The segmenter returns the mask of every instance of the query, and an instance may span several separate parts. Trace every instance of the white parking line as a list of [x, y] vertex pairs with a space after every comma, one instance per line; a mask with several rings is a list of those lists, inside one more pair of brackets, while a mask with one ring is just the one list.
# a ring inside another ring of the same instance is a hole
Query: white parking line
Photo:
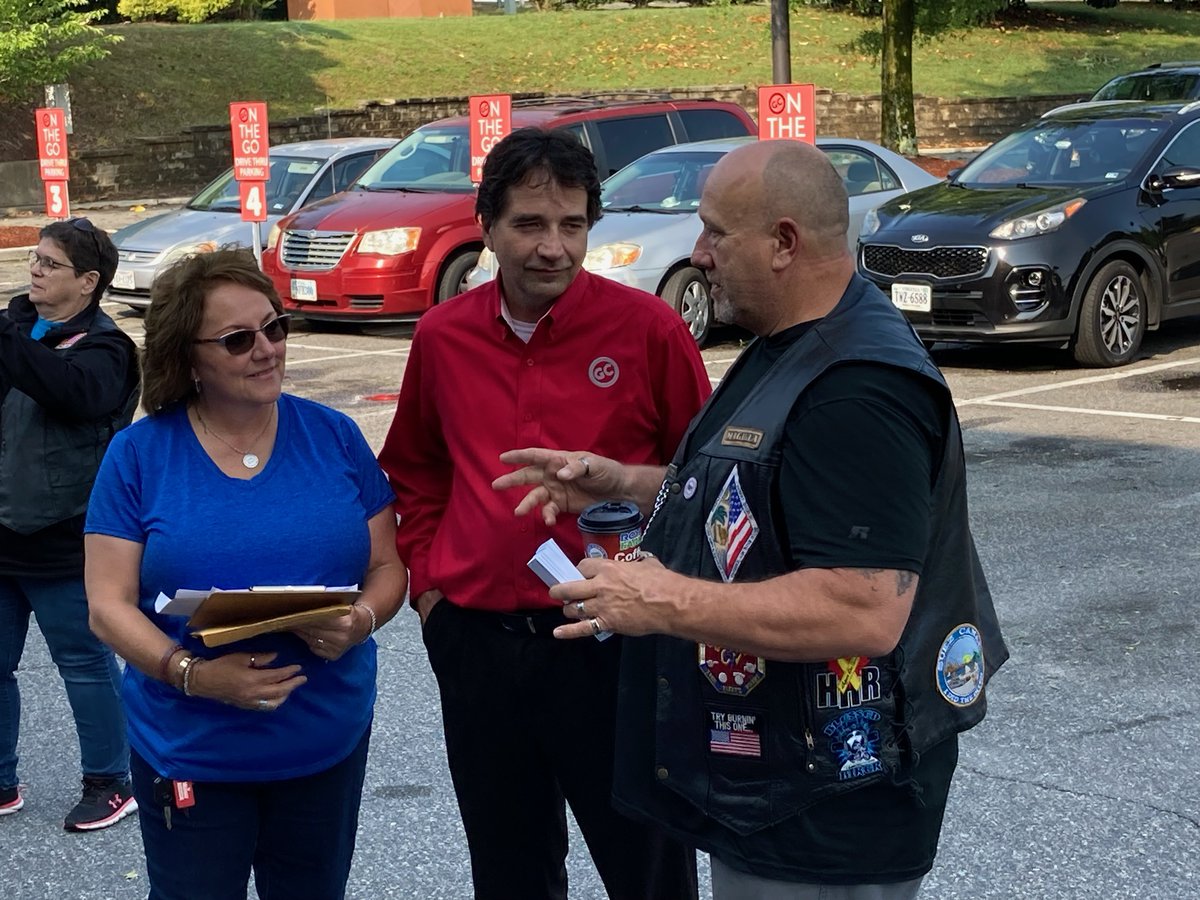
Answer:
[[1006, 407], [1038, 411], [1047, 411], [1122, 418], [1145, 419], [1151, 420], [1200, 424], [1200, 417], [1107, 410], [1034, 404], [1000, 401], [981, 401], [977, 400], [970, 402], [990, 407]]
[[991, 404], [996, 401], [1077, 386], [1120, 380], [1124, 379], [1185, 366], [1200, 366], [1200, 357], [1151, 365], [1139, 368], [1128, 367], [1115, 372], [1026, 388], [958, 401], [956, 405], [960, 407], [977, 404]]
[[[406, 357], [410, 350], [406, 347], [389, 350], [357, 351], [350, 351], [337, 355], [307, 358], [293, 358], [288, 360], [289, 365], [297, 365], [328, 361], [333, 361], [373, 356]], [[295, 349], [307, 349], [302, 346], [293, 345]]]

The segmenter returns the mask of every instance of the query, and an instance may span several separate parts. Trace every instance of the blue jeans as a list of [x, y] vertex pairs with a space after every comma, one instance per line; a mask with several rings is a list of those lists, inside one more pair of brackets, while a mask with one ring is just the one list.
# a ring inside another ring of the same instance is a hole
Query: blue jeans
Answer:
[[0, 788], [17, 785], [17, 746], [20, 717], [20, 698], [15, 674], [23, 652], [31, 613], [35, 614], [53, 660], [63, 680], [74, 717], [80, 748], [82, 774], [101, 777], [126, 777], [130, 759], [120, 695], [120, 671], [113, 654], [91, 631], [88, 624], [88, 610], [82, 578], [46, 579], [0, 576]]
[[[195, 804], [186, 810], [172, 809], [169, 829], [162, 802], [155, 799], [154, 782], [159, 776], [135, 750], [132, 755], [132, 775], [150, 883], [149, 900], [246, 900], [251, 870], [260, 900], [342, 900], [353, 856], [370, 733], [369, 728], [348, 758], [326, 770], [308, 776], [286, 780], [239, 783], [204, 782], [193, 785]], [[237, 752], [235, 736], [229, 752]], [[280, 746], [280, 755], [287, 755], [288, 747]]]

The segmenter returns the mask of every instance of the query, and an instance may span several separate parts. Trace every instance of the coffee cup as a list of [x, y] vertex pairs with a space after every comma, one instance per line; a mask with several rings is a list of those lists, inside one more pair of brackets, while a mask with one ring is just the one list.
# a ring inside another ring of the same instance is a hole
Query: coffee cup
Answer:
[[588, 506], [579, 514], [577, 524], [583, 539], [585, 556], [593, 558], [606, 558], [618, 561], [636, 561], [640, 556], [641, 529], [643, 517], [636, 504], [625, 501], [605, 501]]

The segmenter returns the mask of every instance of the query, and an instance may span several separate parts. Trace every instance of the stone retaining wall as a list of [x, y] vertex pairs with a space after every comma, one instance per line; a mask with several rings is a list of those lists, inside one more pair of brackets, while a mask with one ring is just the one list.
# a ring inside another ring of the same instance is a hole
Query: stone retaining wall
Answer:
[[[192, 194], [231, 163], [230, 134], [227, 124], [191, 127], [178, 134], [134, 139], [119, 149], [72, 153], [70, 193], [74, 202]], [[1073, 94], [1021, 97], [954, 99], [918, 97], [916, 103], [918, 138], [922, 148], [968, 146], [991, 143], [1017, 125], [1057, 105], [1077, 99]], [[466, 97], [368, 101], [355, 109], [321, 111], [314, 115], [271, 121], [271, 144], [335, 136], [403, 136], [424, 123], [466, 111]], [[880, 95], [853, 96], [820, 89], [817, 93], [818, 133], [878, 141], [880, 129]], [[741, 86], [716, 86], [661, 91], [677, 98], [710, 97], [738, 102], [756, 117], [757, 88]], [[0, 207], [24, 205], [28, 200], [5, 197], [5, 186], [0, 182]], [[606, 91], [602, 96], [613, 99], [643, 97], [648, 93], [639, 91], [621, 95]], [[514, 98], [543, 96], [538, 94], [516, 94]]]

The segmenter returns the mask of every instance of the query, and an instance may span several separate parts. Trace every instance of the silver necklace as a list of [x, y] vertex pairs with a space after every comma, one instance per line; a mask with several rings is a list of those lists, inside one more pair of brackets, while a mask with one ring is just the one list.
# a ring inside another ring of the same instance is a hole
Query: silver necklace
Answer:
[[[235, 446], [221, 435], [210, 428], [204, 420], [198, 405], [194, 407], [198, 420], [206, 434], [210, 434], [231, 449], [242, 455], [241, 463], [244, 467], [251, 470], [256, 469], [260, 463], [259, 457], [249, 449], [243, 450]], [[264, 426], [252, 441], [250, 446], [251, 450], [263, 436], [273, 420], [273, 415], [271, 415]]]

